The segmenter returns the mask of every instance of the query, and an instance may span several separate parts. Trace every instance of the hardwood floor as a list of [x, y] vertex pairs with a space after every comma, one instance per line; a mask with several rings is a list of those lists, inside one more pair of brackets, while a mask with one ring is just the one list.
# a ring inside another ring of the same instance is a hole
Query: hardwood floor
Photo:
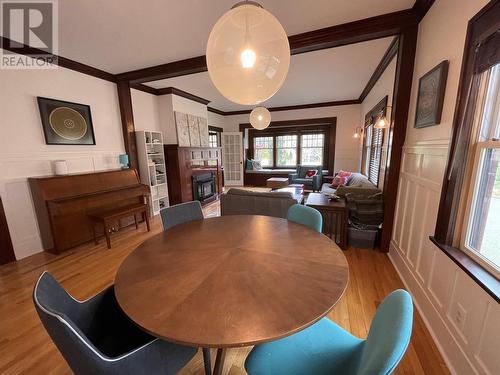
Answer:
[[[139, 244], [151, 236], [161, 231], [161, 221], [157, 218], [152, 221], [152, 230], [148, 233], [142, 224], [139, 230], [129, 228], [112, 238], [112, 249], [108, 251], [104, 240], [97, 246], [89, 243], [58, 256], [46, 253], [39, 253], [15, 263], [0, 266], [0, 374], [69, 374], [71, 371], [51, 341], [37, 317], [31, 298], [32, 288], [42, 271], [49, 270], [76, 299], [85, 299], [95, 294], [113, 282], [116, 271], [123, 259]], [[349, 248], [345, 253], [350, 266], [350, 279], [347, 292], [329, 315], [332, 320], [355, 335], [361, 337], [366, 337], [373, 316], [378, 305], [387, 294], [403, 285], [391, 263], [385, 254], [369, 250]], [[403, 360], [397, 369], [395, 374], [445, 374], [449, 373], [431, 337], [416, 309], [411, 343]], [[245, 358], [250, 348], [228, 350], [224, 373], [233, 375], [244, 374], [243, 366]], [[203, 364], [200, 350], [198, 355], [182, 370], [181, 374], [203, 374]], [[204, 208], [205, 217], [219, 215], [219, 206], [216, 202]]]

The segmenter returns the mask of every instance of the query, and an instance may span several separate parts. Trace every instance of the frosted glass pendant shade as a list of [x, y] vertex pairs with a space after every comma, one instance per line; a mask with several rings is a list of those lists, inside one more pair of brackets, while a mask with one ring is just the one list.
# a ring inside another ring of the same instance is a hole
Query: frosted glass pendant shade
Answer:
[[271, 115], [268, 109], [267, 109], [263, 107], [256, 107], [251, 111], [250, 116], [250, 123], [255, 129], [262, 130], [268, 127], [271, 121]]
[[213, 83], [220, 93], [230, 101], [244, 105], [256, 105], [268, 99], [276, 93], [282, 85], [289, 70], [290, 58], [290, 49], [287, 35], [278, 20], [270, 13], [256, 3], [250, 1], [238, 4], [220, 18], [211, 31], [207, 45], [206, 56], [209, 75]]

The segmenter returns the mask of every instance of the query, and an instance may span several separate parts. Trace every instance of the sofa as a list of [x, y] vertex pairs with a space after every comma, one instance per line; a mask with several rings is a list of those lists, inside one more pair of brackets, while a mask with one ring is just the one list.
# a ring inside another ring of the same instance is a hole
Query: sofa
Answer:
[[351, 177], [348, 181], [345, 186], [343, 184], [337, 188], [331, 187], [331, 183], [324, 183], [321, 188], [321, 192], [327, 194], [335, 194], [344, 198], [347, 193], [352, 193], [358, 195], [372, 195], [381, 192], [366, 176], [360, 173], [352, 173]]
[[332, 188], [330, 183], [323, 184], [321, 189], [322, 193], [331, 194], [333, 193], [341, 197], [344, 197], [349, 211], [349, 220], [351, 224], [359, 227], [370, 226], [378, 227], [383, 222], [383, 195], [381, 190], [376, 187], [373, 183], [369, 181], [367, 177], [360, 173], [353, 173], [346, 185], [342, 185], [337, 188]]
[[[298, 166], [295, 173], [289, 174], [289, 180], [290, 184], [303, 184], [305, 189], [316, 191], [318, 191], [321, 189], [322, 177], [322, 166]], [[310, 170], [316, 170], [317, 174], [311, 178], [306, 177], [306, 173]]]
[[294, 195], [289, 192], [262, 192], [252, 191], [234, 188], [232, 188], [220, 196], [221, 216], [230, 215], [261, 215], [286, 218], [289, 207], [297, 203], [301, 203], [302, 195]]

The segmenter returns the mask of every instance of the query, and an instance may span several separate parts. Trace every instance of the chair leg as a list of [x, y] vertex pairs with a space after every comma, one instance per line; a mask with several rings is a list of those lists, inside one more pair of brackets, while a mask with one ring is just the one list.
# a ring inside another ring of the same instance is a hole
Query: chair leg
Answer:
[[211, 364], [210, 349], [208, 348], [202, 348], [203, 356], [204, 363], [205, 375], [211, 375]]
[[134, 214], [134, 218], [135, 224], [136, 229], [139, 229], [138, 223], [137, 216], [138, 215]]

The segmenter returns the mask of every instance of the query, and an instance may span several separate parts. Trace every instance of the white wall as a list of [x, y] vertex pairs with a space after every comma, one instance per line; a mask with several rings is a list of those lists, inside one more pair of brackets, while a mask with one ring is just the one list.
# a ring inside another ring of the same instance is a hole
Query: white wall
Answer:
[[[105, 170], [119, 167], [118, 155], [124, 152], [123, 140], [116, 85], [109, 82], [63, 68], [52, 70], [0, 70], [0, 130], [0, 192], [4, 204], [15, 253], [18, 259], [42, 251], [42, 247], [27, 178], [31, 176], [51, 175], [53, 160], [63, 159], [67, 160], [70, 173]], [[53, 98], [90, 105], [96, 142], [96, 146], [71, 146], [45, 145], [36, 96]]]
[[[500, 374], [500, 358], [498, 349], [500, 345], [500, 305], [495, 301], [428, 239], [434, 232], [443, 176], [448, 155], [450, 136], [468, 20], [486, 4], [486, 0], [463, 1], [458, 3], [453, 0], [437, 0], [419, 26], [419, 32], [406, 141], [402, 163], [394, 229], [389, 255], [399, 273], [413, 295], [414, 300], [453, 374]], [[418, 81], [421, 76], [446, 58], [450, 63], [441, 125], [422, 129], [413, 129]], [[462, 324], [454, 319], [460, 306], [466, 311]]]
[[[354, 137], [356, 127], [360, 126], [360, 104], [355, 105], [317, 108], [272, 112], [271, 111], [272, 121], [283, 121], [297, 119], [332, 117], [337, 117], [336, 135], [335, 156], [334, 167], [336, 172], [341, 169], [352, 171], [359, 171], [359, 158], [360, 154], [358, 148], [359, 142]], [[239, 131], [239, 123], [249, 123], [249, 114], [243, 115], [227, 116], [226, 119], [227, 124], [225, 128], [226, 131]]]
[[214, 126], [219, 127], [224, 129], [224, 131], [233, 131], [233, 129], [231, 123], [228, 123], [227, 118], [226, 116], [221, 115], [208, 111], [208, 125], [210, 126]]
[[[396, 70], [397, 59], [395, 56], [369, 93], [365, 98], [361, 104], [361, 114], [360, 123], [363, 127], [365, 120], [365, 115], [386, 96], [388, 96], [387, 105], [392, 107], [395, 74]], [[387, 149], [389, 137], [388, 136], [388, 129], [384, 129], [384, 146], [382, 151], [382, 155], [378, 186], [381, 188], [384, 186], [384, 180], [386, 167]], [[388, 120], [391, 118], [391, 108], [387, 108], [386, 116]], [[359, 149], [361, 154], [361, 151], [363, 139], [362, 136], [359, 140]], [[361, 164], [362, 153], [360, 156], [360, 162]]]
[[160, 131], [159, 101], [159, 97], [155, 95], [135, 89], [131, 89], [132, 105], [133, 109], [134, 125], [136, 130], [153, 130]]

